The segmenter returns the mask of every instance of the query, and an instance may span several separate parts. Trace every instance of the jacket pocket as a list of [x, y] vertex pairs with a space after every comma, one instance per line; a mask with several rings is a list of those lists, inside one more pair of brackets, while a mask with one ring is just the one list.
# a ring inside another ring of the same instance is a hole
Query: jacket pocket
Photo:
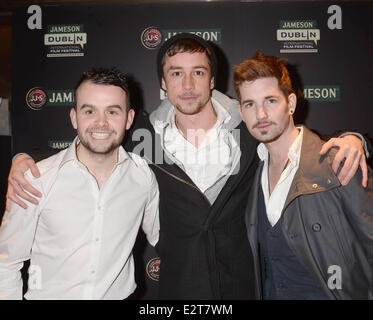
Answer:
[[328, 214], [329, 221], [339, 246], [340, 251], [344, 260], [346, 264], [351, 264], [352, 262], [352, 252], [347, 240], [347, 233], [345, 229], [346, 225], [343, 223], [342, 218], [340, 213], [335, 212], [333, 213]]

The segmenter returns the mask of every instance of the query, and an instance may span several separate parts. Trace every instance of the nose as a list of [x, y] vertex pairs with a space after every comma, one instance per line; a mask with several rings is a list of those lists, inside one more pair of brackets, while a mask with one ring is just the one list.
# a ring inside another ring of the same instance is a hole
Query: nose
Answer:
[[97, 117], [96, 122], [97, 122], [99, 126], [104, 127], [108, 125], [108, 121], [107, 116], [105, 112], [99, 112], [97, 115]]
[[183, 78], [183, 88], [186, 90], [190, 90], [194, 88], [194, 81], [193, 76], [189, 74], [185, 74], [185, 76]]
[[256, 109], [256, 114], [257, 120], [262, 120], [267, 118], [268, 116], [263, 106], [258, 106]]

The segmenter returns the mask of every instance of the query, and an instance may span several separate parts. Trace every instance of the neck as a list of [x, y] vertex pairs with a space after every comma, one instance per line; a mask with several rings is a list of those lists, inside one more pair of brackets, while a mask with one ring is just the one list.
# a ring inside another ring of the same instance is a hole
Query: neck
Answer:
[[191, 115], [186, 115], [181, 113], [175, 108], [175, 122], [178, 129], [189, 142], [198, 147], [204, 139], [207, 132], [209, 130], [214, 126], [217, 120], [217, 115], [215, 110], [210, 99], [206, 105], [199, 113]]
[[202, 129], [207, 131], [213, 127], [217, 120], [217, 115], [210, 99], [209, 101], [199, 113], [191, 115], [187, 115], [183, 114], [176, 109], [175, 110], [175, 121], [179, 130], [186, 134], [187, 130], [195, 130]]
[[118, 160], [118, 155], [119, 147], [113, 150], [112, 152], [105, 154], [94, 153], [87, 149], [79, 143], [76, 150], [78, 160], [86, 166], [89, 172], [93, 175], [97, 182], [100, 188], [104, 182], [111, 172]]
[[265, 144], [268, 150], [270, 157], [270, 165], [275, 165], [279, 163], [288, 158], [288, 153], [291, 146], [295, 140], [299, 133], [298, 129], [295, 126], [292, 119], [291, 119], [288, 126], [285, 131], [281, 135], [281, 136], [274, 141]]

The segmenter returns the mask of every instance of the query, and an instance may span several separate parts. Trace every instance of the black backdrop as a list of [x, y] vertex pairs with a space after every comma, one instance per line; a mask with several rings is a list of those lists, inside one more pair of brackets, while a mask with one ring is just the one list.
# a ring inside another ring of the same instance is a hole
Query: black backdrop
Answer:
[[[219, 55], [219, 73], [216, 86], [219, 90], [233, 97], [232, 66], [259, 50], [266, 54], [286, 57], [291, 65], [292, 76], [298, 91], [300, 100], [296, 114], [297, 120], [324, 134], [329, 134], [338, 129], [350, 128], [373, 136], [373, 111], [371, 97], [373, 86], [373, 28], [371, 23], [373, 1], [329, 2], [322, 1], [302, 2], [228, 2], [198, 3], [119, 5], [41, 6], [41, 16], [37, 15], [26, 6], [15, 9], [13, 13], [13, 33], [12, 54], [13, 58], [11, 115], [13, 144], [13, 153], [47, 148], [62, 149], [76, 136], [69, 121], [68, 112], [72, 104], [71, 93], [81, 73], [91, 67], [104, 66], [116, 66], [132, 76], [134, 97], [132, 103], [136, 109], [154, 110], [160, 101], [160, 90], [155, 66], [156, 49], [170, 33], [185, 31], [196, 32], [209, 40], [213, 40]], [[153, 299], [157, 289], [158, 261], [152, 248], [147, 247], [144, 241], [139, 241], [136, 247], [137, 277], [140, 285], [135, 297]], [[37, 17], [42, 17], [40, 29], [30, 27]], [[66, 55], [57, 57], [49, 55]]]

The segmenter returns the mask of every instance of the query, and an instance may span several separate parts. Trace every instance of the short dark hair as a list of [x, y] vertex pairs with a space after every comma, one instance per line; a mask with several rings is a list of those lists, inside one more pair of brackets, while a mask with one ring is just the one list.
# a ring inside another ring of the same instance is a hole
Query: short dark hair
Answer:
[[95, 84], [104, 85], [111, 85], [119, 87], [126, 93], [126, 108], [128, 112], [131, 108], [130, 103], [130, 94], [127, 77], [124, 73], [114, 67], [110, 68], [94, 68], [90, 70], [83, 73], [76, 86], [74, 96], [76, 102], [76, 94], [77, 90], [83, 82], [89, 81]]
[[239, 91], [239, 87], [243, 82], [248, 81], [253, 81], [262, 78], [274, 77], [278, 80], [278, 84], [280, 89], [284, 94], [287, 100], [289, 95], [294, 92], [288, 70], [284, 61], [284, 59], [272, 56], [265, 56], [259, 51], [251, 58], [246, 59], [239, 64], [234, 67], [234, 87], [239, 100], [241, 100], [240, 92]]
[[189, 52], [190, 53], [198, 52], [205, 53], [208, 59], [209, 64], [211, 69], [211, 75], [216, 81], [217, 65], [217, 59], [213, 48], [209, 42], [198, 36], [194, 34], [190, 33], [180, 33], [170, 38], [164, 43], [162, 45], [158, 52], [157, 57], [157, 67], [159, 82], [162, 87], [163, 68], [165, 61], [165, 56], [171, 57], [179, 53]]

